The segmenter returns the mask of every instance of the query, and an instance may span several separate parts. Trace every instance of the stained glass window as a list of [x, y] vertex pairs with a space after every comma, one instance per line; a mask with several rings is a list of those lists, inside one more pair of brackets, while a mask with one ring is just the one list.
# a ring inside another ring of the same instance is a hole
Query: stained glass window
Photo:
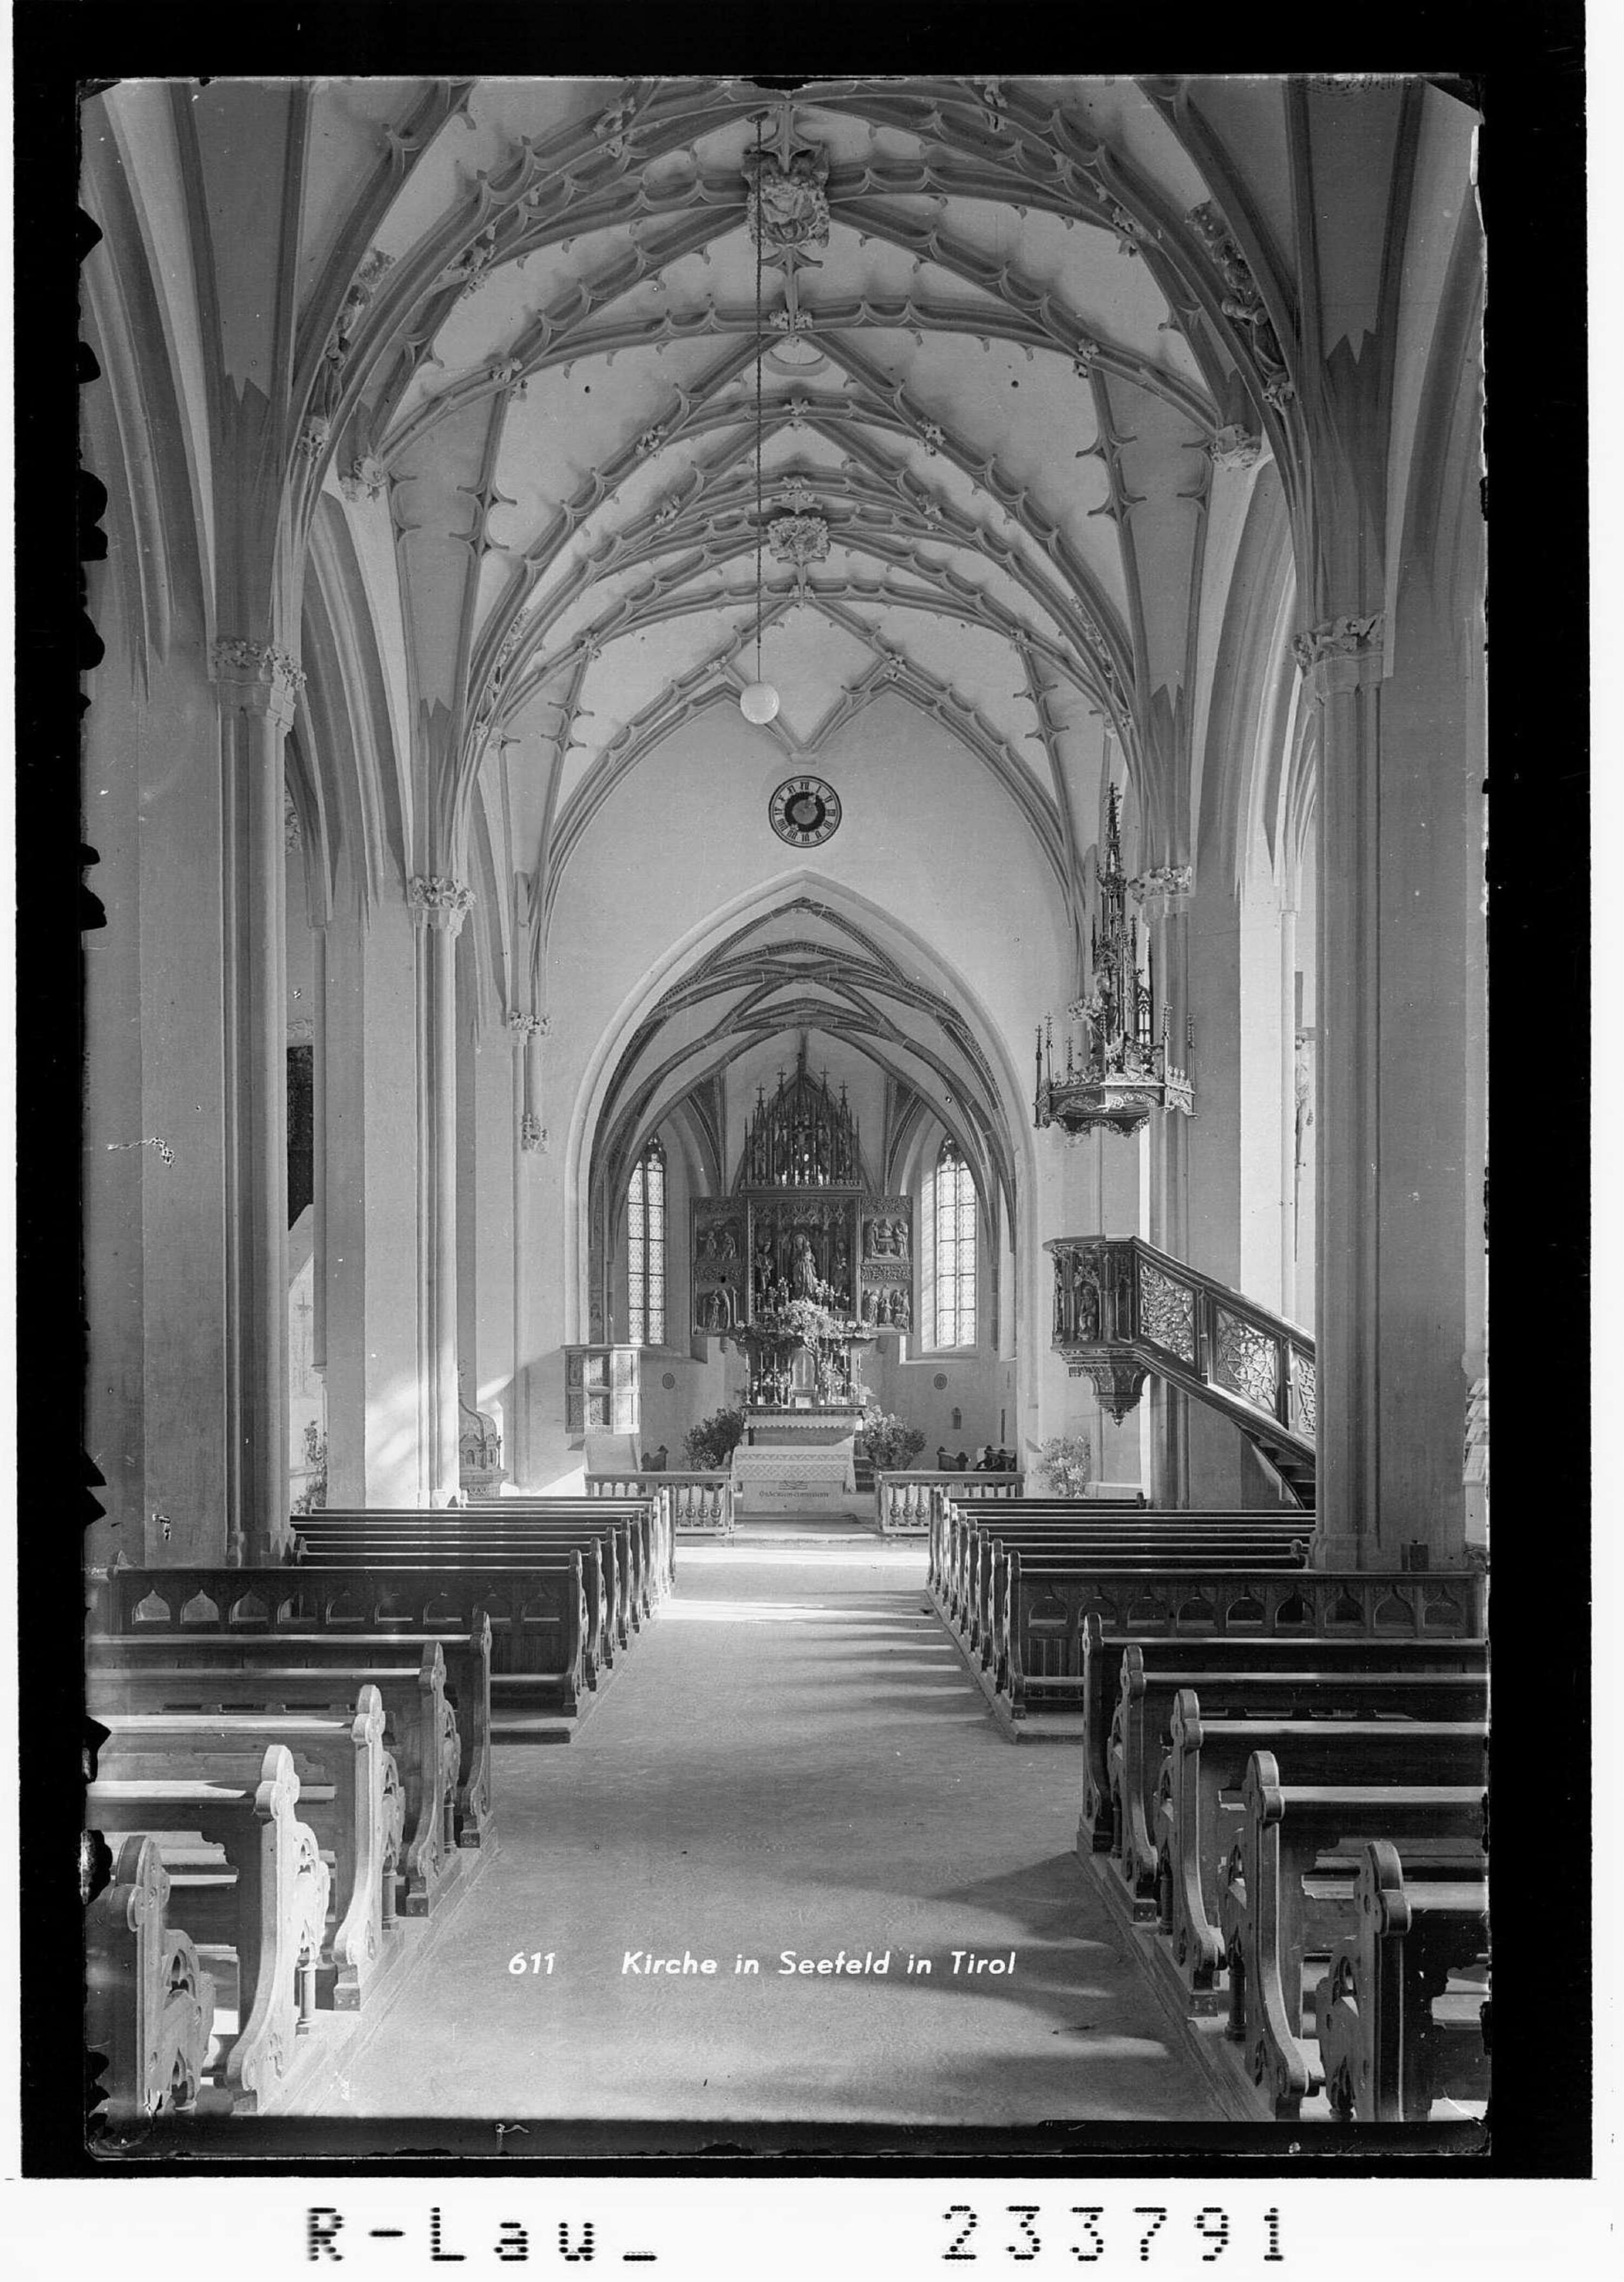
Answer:
[[665, 1159], [658, 1139], [651, 1140], [633, 1169], [628, 1191], [628, 1292], [629, 1337], [633, 1345], [664, 1345], [666, 1238]]
[[939, 1347], [975, 1346], [976, 1338], [976, 1198], [973, 1177], [952, 1139], [944, 1143], [936, 1168], [934, 1231], [935, 1345]]

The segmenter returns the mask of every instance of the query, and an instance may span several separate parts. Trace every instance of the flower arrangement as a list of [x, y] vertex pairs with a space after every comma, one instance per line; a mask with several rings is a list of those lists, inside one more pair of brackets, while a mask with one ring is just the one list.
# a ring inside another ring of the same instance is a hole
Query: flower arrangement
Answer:
[[877, 1471], [905, 1470], [924, 1448], [925, 1437], [923, 1431], [911, 1426], [896, 1416], [882, 1412], [876, 1404], [864, 1409], [862, 1434], [869, 1460]]
[[723, 1408], [688, 1431], [684, 1439], [684, 1454], [689, 1468], [696, 1471], [720, 1471], [727, 1469], [733, 1452], [742, 1439], [746, 1424], [745, 1413], [742, 1407]]
[[1037, 1468], [1052, 1495], [1063, 1498], [1083, 1498], [1092, 1478], [1092, 1447], [1087, 1436], [1051, 1438], [1039, 1446], [1037, 1455]]
[[798, 1296], [774, 1308], [758, 1311], [750, 1327], [750, 1333], [762, 1342], [818, 1348], [846, 1342], [861, 1331], [862, 1326], [816, 1300]]

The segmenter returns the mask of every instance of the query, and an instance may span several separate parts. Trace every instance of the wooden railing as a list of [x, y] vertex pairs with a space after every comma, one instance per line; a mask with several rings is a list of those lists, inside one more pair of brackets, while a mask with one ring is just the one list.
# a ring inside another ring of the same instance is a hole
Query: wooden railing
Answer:
[[929, 1534], [945, 1494], [972, 1500], [1019, 1498], [1023, 1493], [1024, 1476], [1019, 1472], [961, 1469], [900, 1471], [875, 1473], [874, 1488], [876, 1522], [881, 1534]]
[[1315, 1448], [1317, 1395], [1314, 1340], [1299, 1327], [1138, 1238], [1080, 1237], [1049, 1239], [1044, 1246], [1054, 1258], [1053, 1345], [1075, 1373], [1091, 1377], [1120, 1417], [1137, 1402], [1146, 1372], [1152, 1370], [1211, 1403], [1255, 1434], [1262, 1430], [1281, 1448], [1311, 1460]]
[[635, 1473], [591, 1474], [586, 1477], [587, 1494], [590, 1498], [607, 1499], [645, 1496], [657, 1499], [665, 1525], [673, 1534], [731, 1536], [734, 1525], [732, 1479], [727, 1473], [710, 1471], [647, 1471]]

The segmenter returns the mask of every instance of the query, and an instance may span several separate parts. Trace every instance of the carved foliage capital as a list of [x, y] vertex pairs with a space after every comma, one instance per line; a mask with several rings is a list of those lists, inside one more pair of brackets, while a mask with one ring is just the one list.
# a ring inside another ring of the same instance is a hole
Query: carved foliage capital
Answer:
[[415, 917], [420, 923], [439, 927], [455, 935], [476, 899], [472, 889], [450, 877], [416, 875], [408, 881], [408, 900]]
[[1302, 632], [1294, 641], [1294, 653], [1305, 679], [1316, 679], [1321, 694], [1350, 688], [1379, 677], [1384, 660], [1385, 614], [1378, 612], [1364, 617], [1340, 616]]
[[216, 678], [229, 687], [234, 702], [253, 710], [276, 713], [285, 724], [291, 721], [299, 695], [306, 685], [306, 675], [291, 654], [276, 646], [238, 636], [219, 637], [214, 644], [213, 659]]
[[550, 1015], [538, 1013], [527, 1013], [517, 1010], [508, 1013], [507, 1027], [521, 1044], [533, 1037], [544, 1037], [550, 1033]]
[[533, 1113], [526, 1111], [521, 1119], [520, 1136], [521, 1147], [524, 1152], [535, 1153], [548, 1153], [548, 1134]]
[[1262, 438], [1240, 425], [1233, 423], [1220, 427], [1208, 442], [1207, 448], [1216, 468], [1245, 468], [1254, 465], [1261, 456], [1263, 448]]
[[1154, 865], [1128, 882], [1130, 891], [1139, 904], [1154, 905], [1160, 900], [1176, 907], [1180, 900], [1188, 898], [1193, 889], [1193, 865], [1185, 864]]

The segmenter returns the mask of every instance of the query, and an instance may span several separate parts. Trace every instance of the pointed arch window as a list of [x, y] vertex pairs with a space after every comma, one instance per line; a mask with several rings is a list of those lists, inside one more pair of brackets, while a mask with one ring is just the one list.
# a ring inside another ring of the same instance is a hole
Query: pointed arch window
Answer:
[[628, 1192], [628, 1295], [629, 1336], [633, 1346], [664, 1346], [665, 1336], [666, 1210], [664, 1153], [657, 1138], [650, 1141], [633, 1170]]
[[977, 1293], [977, 1200], [973, 1177], [954, 1141], [945, 1140], [936, 1160], [934, 1191], [934, 1343], [937, 1347], [974, 1347], [976, 1341]]

